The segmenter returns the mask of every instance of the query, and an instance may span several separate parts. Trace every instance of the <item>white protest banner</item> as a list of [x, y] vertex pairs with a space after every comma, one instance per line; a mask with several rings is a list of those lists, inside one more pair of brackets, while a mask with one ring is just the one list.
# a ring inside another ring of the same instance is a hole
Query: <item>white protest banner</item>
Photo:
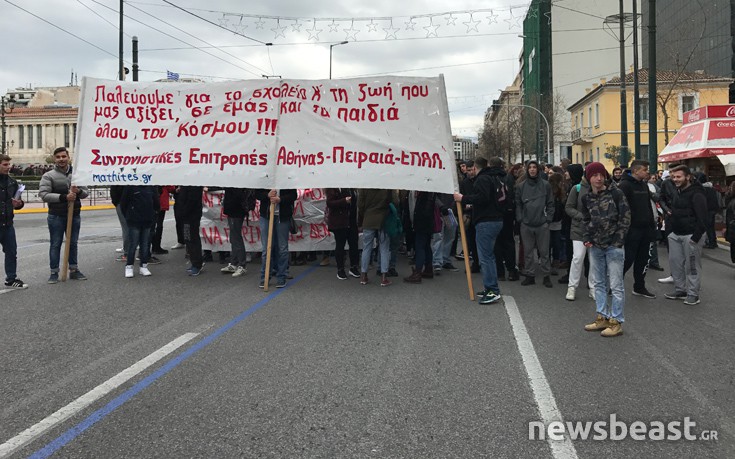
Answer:
[[335, 80], [250, 80], [219, 83], [123, 82], [84, 77], [75, 152], [73, 182], [78, 185], [192, 185], [255, 188], [296, 188], [339, 187], [405, 189], [451, 193], [457, 188], [454, 157], [443, 78], [390, 77]]
[[[298, 189], [298, 197], [294, 204], [294, 217], [298, 233], [289, 235], [289, 251], [308, 251], [335, 250], [335, 241], [333, 235], [329, 231], [325, 222], [326, 195], [323, 189]], [[203, 211], [200, 226], [200, 233], [203, 250], [230, 251], [229, 228], [226, 215], [223, 214], [222, 205], [224, 191], [205, 191], [203, 195]], [[243, 223], [242, 233], [246, 252], [262, 252], [261, 232], [259, 224], [260, 214], [258, 201], [255, 210], [251, 212], [247, 221]]]

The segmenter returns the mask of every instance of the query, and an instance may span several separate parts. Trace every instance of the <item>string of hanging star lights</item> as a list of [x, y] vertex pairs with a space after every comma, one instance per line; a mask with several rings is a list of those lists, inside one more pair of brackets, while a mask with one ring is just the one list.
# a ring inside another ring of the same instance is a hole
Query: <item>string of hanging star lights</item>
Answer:
[[[185, 11], [206, 21], [239, 35], [260, 36], [274, 43], [279, 40], [304, 39], [308, 33], [308, 40], [316, 42], [346, 40], [352, 42], [381, 39], [392, 40], [411, 38], [438, 38], [457, 35], [462, 33], [469, 35], [506, 30], [522, 30], [525, 17], [538, 18], [539, 8], [525, 4], [491, 9], [463, 10], [406, 16], [356, 17], [305, 17], [262, 15], [189, 8]], [[180, 9], [185, 9], [169, 1], [165, 1], [170, 5]]]

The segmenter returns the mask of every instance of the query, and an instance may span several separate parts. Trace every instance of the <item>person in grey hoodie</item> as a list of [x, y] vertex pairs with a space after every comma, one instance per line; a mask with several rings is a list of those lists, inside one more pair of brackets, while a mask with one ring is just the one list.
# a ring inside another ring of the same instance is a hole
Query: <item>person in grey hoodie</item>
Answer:
[[[586, 256], [587, 248], [584, 244], [584, 227], [582, 209], [582, 199], [590, 191], [590, 186], [583, 174], [584, 174], [583, 167], [578, 164], [570, 164], [568, 170], [572, 181], [577, 183], [572, 186], [569, 192], [565, 207], [565, 212], [571, 219], [570, 237], [572, 241], [573, 256], [570, 265], [568, 279], [568, 287], [566, 297], [567, 300], [572, 301], [576, 300], [576, 291], [579, 285], [582, 274], [584, 270], [584, 263]], [[592, 293], [592, 279], [588, 276], [588, 285]]]
[[553, 287], [550, 278], [551, 270], [549, 256], [549, 244], [550, 236], [549, 223], [553, 220], [554, 208], [554, 200], [550, 183], [539, 176], [539, 166], [537, 161], [531, 159], [526, 166], [526, 179], [516, 187], [516, 218], [520, 225], [520, 232], [525, 254], [525, 280], [520, 284], [525, 286], [535, 284], [534, 254], [538, 251], [538, 261], [539, 269], [544, 277], [543, 282], [544, 286], [549, 288]]

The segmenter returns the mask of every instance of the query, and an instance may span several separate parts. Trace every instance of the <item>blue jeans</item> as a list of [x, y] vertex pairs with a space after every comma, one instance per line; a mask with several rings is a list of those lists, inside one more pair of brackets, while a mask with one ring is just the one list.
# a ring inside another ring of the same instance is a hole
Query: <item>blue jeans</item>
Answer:
[[483, 279], [484, 288], [497, 294], [500, 294], [497, 275], [497, 269], [494, 249], [497, 238], [503, 227], [503, 221], [486, 221], [477, 223], [475, 226], [477, 250]]
[[[51, 273], [59, 273], [60, 253], [66, 228], [67, 217], [49, 214], [47, 220], [50, 236], [50, 248], [49, 252]], [[81, 222], [81, 218], [77, 215], [72, 218], [72, 228], [70, 241], [69, 264], [69, 268], [74, 270], [78, 268], [77, 252], [77, 245]]]
[[1, 244], [5, 255], [4, 266], [6, 277], [6, 281], [10, 282], [16, 280], [17, 258], [17, 245], [14, 227], [12, 225], [5, 227], [0, 227], [0, 246]]
[[[611, 247], [603, 249], [594, 246], [589, 249], [590, 270], [593, 274], [592, 279], [597, 313], [606, 318], [615, 318], [619, 323], [624, 323], [624, 268], [625, 252], [623, 248]], [[611, 307], [607, 305], [607, 281], [612, 292]]]
[[[288, 239], [289, 241], [289, 221], [281, 222], [279, 215], [274, 215], [273, 242], [273, 247], [271, 265], [276, 267], [276, 280], [285, 282], [287, 277], [289, 258]], [[267, 240], [269, 224], [269, 218], [261, 217], [259, 221], [261, 242], [262, 242], [262, 256], [260, 280], [265, 280], [265, 276], [267, 249]]]
[[452, 263], [451, 252], [452, 246], [454, 242], [457, 231], [457, 227], [454, 227], [445, 223], [443, 226], [442, 235], [442, 264]]
[[134, 266], [136, 249], [140, 246], [140, 265], [147, 264], [150, 258], [151, 251], [151, 227], [147, 225], [142, 226], [144, 227], [127, 224], [128, 234], [128, 247], [126, 265]]
[[361, 261], [361, 273], [367, 273], [368, 271], [371, 257], [372, 254], [373, 242], [376, 238], [378, 241], [378, 247], [380, 255], [380, 269], [381, 273], [385, 273], [389, 270], [390, 254], [390, 238], [383, 230], [369, 229], [363, 229], [362, 244], [363, 249]]

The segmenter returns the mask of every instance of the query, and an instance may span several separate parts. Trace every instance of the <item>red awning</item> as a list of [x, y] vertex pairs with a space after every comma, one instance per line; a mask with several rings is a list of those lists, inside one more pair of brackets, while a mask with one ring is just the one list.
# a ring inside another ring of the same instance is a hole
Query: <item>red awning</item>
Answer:
[[730, 106], [715, 106], [703, 107], [694, 111], [686, 113], [684, 119], [691, 122], [684, 125], [676, 134], [658, 157], [659, 162], [671, 162], [698, 158], [717, 157], [725, 167], [727, 175], [735, 175], [735, 105]]

